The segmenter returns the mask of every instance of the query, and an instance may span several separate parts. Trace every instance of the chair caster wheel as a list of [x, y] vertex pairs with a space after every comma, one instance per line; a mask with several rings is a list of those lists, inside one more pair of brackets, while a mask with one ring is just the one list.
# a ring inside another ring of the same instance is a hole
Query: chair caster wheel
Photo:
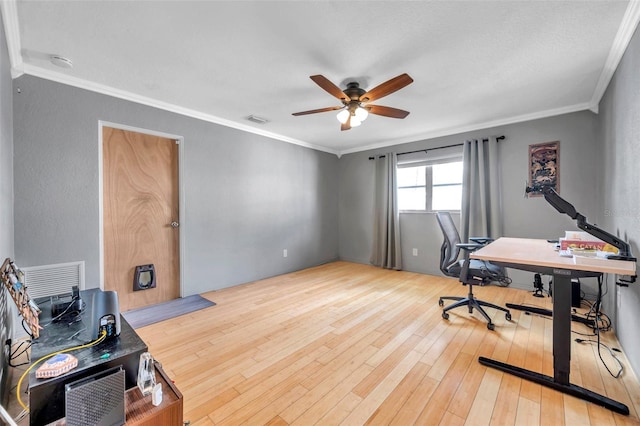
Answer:
[[495, 328], [494, 324], [492, 323], [488, 323], [487, 326], [488, 329], [493, 331]]
[[441, 300], [440, 298], [438, 303], [440, 307], [444, 306], [444, 303], [442, 299]]
[[511, 321], [512, 319], [512, 317], [510, 313], [506, 313], [505, 315], [505, 319], [508, 321]]
[[448, 320], [449, 316], [449, 314], [445, 312], [442, 313], [442, 318], [446, 320]]

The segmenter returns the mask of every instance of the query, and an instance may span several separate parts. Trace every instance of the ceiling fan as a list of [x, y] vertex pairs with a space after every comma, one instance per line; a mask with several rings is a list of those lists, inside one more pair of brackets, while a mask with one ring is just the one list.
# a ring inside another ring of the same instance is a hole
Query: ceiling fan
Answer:
[[375, 105], [371, 105], [370, 103], [403, 88], [414, 81], [408, 74], [404, 73], [381, 84], [368, 91], [361, 88], [357, 82], [349, 82], [346, 89], [342, 90], [322, 75], [314, 75], [309, 77], [324, 90], [341, 101], [343, 105], [293, 113], [292, 115], [297, 116], [337, 110], [343, 110], [338, 113], [337, 119], [341, 122], [341, 130], [344, 131], [360, 125], [367, 117], [369, 113], [394, 118], [404, 119], [410, 112], [399, 109], [385, 106]]

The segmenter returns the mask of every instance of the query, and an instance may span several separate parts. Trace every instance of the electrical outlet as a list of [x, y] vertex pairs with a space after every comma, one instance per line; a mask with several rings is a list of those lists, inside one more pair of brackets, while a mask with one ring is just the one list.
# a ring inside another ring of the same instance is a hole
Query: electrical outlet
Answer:
[[418, 250], [417, 248], [413, 248], [413, 253], [412, 251], [413, 256], [418, 256]]
[[283, 252], [283, 256], [285, 259], [288, 255], [288, 253], [287, 249], [284, 249]]

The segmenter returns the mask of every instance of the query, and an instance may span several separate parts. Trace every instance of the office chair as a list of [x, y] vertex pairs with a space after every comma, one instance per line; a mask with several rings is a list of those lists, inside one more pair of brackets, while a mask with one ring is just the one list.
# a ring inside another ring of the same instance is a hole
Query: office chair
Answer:
[[[487, 326], [488, 330], [494, 330], [494, 325], [482, 306], [489, 307], [505, 312], [505, 317], [509, 322], [511, 318], [510, 311], [503, 307], [476, 299], [473, 294], [473, 284], [485, 285], [494, 281], [500, 282], [504, 285], [508, 285], [512, 281], [506, 276], [503, 268], [485, 261], [469, 258], [469, 253], [492, 241], [492, 238], [480, 237], [470, 238], [471, 243], [461, 243], [459, 234], [449, 212], [437, 212], [437, 220], [444, 235], [444, 239], [441, 249], [440, 269], [447, 276], [458, 278], [464, 285], [468, 285], [468, 297], [444, 296], [439, 298], [439, 305], [444, 306], [444, 300], [452, 300], [456, 302], [444, 308], [441, 316], [445, 319], [449, 318], [448, 310], [467, 305], [470, 314], [475, 307], [488, 322]], [[458, 260], [461, 248], [465, 253], [463, 260]]]

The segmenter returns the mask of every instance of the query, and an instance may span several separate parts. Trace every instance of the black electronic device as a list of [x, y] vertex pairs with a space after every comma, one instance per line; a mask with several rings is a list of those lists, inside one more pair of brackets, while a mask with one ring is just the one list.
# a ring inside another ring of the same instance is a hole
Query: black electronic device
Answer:
[[[582, 300], [581, 291], [581, 286], [580, 282], [578, 278], [571, 278], [571, 306], [575, 308], [580, 308], [582, 304], [581, 305]], [[553, 294], [553, 282], [549, 282], [549, 295], [552, 296]]]
[[93, 294], [91, 315], [92, 325], [91, 331], [93, 340], [97, 339], [103, 331], [106, 332], [106, 337], [109, 338], [118, 336], [121, 330], [120, 323], [120, 318], [119, 305], [116, 291], [99, 291]]
[[[148, 347], [122, 315], [119, 314], [121, 330], [118, 337], [108, 338], [98, 345], [73, 352], [79, 360], [78, 366], [64, 375], [47, 379], [36, 378], [34, 368], [28, 373], [29, 390], [28, 395], [30, 411], [29, 424], [33, 426], [52, 423], [65, 416], [65, 384], [75, 381], [110, 368], [122, 365], [125, 372], [125, 389], [136, 388], [140, 354], [148, 351]], [[93, 333], [93, 296], [103, 291], [96, 288], [80, 291], [80, 296], [85, 303], [81, 321], [72, 323], [58, 322], [51, 323], [42, 330], [39, 338], [34, 340], [31, 349], [31, 359], [39, 359], [52, 353], [91, 341], [98, 332]], [[49, 308], [41, 313], [40, 324], [50, 323], [52, 318]]]
[[70, 426], [99, 425], [122, 425], [126, 422], [125, 411], [125, 372], [121, 365], [89, 376], [65, 385], [65, 410], [66, 424]]
[[147, 265], [140, 265], [135, 267], [134, 277], [133, 282], [133, 291], [137, 291], [149, 289], [156, 287], [156, 276], [154, 264], [149, 264]]
[[53, 321], [64, 320], [68, 318], [75, 317], [83, 310], [83, 302], [79, 294], [79, 290], [77, 286], [73, 286], [71, 296], [63, 297], [56, 296], [55, 298], [51, 296], [51, 312]]
[[580, 308], [582, 299], [581, 294], [581, 285], [579, 280], [577, 279], [572, 279], [571, 284], [572, 282], [571, 302], [571, 306], [575, 308]]

